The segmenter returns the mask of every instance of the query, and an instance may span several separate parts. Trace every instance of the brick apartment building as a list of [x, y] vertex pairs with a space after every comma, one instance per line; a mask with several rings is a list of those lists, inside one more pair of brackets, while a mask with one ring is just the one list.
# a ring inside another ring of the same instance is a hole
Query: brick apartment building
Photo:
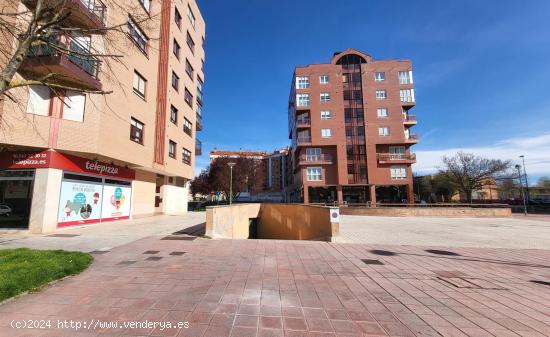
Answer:
[[210, 160], [221, 157], [235, 158], [242, 157], [254, 159], [260, 166], [262, 181], [260, 185], [263, 187], [262, 191], [253, 194], [245, 192], [240, 194], [239, 201], [263, 201], [280, 202], [284, 201], [284, 192], [286, 188], [287, 170], [287, 165], [288, 149], [283, 149], [270, 152], [248, 151], [234, 151], [214, 150], [210, 152]]
[[350, 49], [334, 54], [330, 63], [296, 67], [291, 86], [288, 111], [289, 135], [292, 145], [289, 155], [289, 179], [286, 191], [287, 201], [294, 202], [317, 203], [343, 202], [352, 203], [390, 203], [414, 202], [413, 185], [411, 165], [417, 160], [410, 147], [418, 142], [418, 137], [410, 130], [416, 123], [416, 116], [410, 113], [415, 104], [411, 61], [405, 60], [377, 60], [357, 50]]
[[[23, 64], [17, 77], [38, 76], [55, 72], [63, 75], [64, 84], [82, 89], [112, 91], [106, 95], [83, 94], [68, 90], [53, 92], [44, 86], [24, 87], [11, 91], [18, 101], [0, 100], [0, 110], [4, 126], [0, 133], [0, 204], [8, 205], [12, 210], [10, 216], [0, 218], [0, 227], [26, 228], [35, 233], [53, 231], [58, 227], [152, 215], [156, 213], [181, 214], [187, 211], [188, 181], [194, 177], [195, 155], [200, 155], [201, 143], [196, 137], [201, 125], [202, 105], [205, 24], [196, 0], [133, 1], [136, 13], [123, 11], [123, 5], [131, 3], [112, 0], [67, 0], [72, 15], [65, 21], [67, 27], [89, 28], [92, 34], [76, 36], [70, 34], [56, 37], [58, 44], [71, 52], [62, 55], [51, 48], [35, 48]], [[108, 62], [93, 56], [99, 51], [107, 51], [113, 46], [124, 53], [120, 62]], [[17, 11], [33, 10], [37, 1], [26, 0], [21, 3], [12, 0], [2, 4], [0, 8], [15, 4]], [[120, 40], [112, 41], [112, 32], [103, 28], [121, 24], [125, 33]], [[7, 51], [16, 44], [4, 34], [0, 39], [0, 47]], [[134, 19], [137, 15], [151, 17], [146, 24]], [[64, 2], [51, 0], [42, 0], [46, 7]]]

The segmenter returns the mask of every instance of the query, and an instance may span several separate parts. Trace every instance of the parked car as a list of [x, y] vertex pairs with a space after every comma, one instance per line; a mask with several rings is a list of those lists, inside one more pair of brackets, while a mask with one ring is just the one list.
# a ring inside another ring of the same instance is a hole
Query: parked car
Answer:
[[4, 216], [8, 217], [11, 216], [12, 212], [12, 208], [7, 205], [0, 205], [0, 216]]

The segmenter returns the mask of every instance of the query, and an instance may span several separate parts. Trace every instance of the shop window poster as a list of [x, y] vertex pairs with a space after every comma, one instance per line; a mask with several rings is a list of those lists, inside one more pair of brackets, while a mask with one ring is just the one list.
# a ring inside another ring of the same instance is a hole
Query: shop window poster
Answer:
[[116, 219], [124, 219], [129, 218], [130, 213], [131, 195], [131, 187], [120, 186], [104, 185], [103, 195], [102, 214], [101, 216], [103, 220]]
[[101, 199], [103, 185], [75, 182], [62, 181], [62, 184], [58, 215], [58, 227], [67, 226], [82, 223], [98, 222], [101, 216], [102, 198]]

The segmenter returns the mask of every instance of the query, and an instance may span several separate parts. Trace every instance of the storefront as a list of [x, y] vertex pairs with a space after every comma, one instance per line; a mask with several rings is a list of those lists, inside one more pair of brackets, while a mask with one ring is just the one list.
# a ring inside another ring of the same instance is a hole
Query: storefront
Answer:
[[[128, 168], [49, 150], [34, 152], [0, 152], [0, 204], [14, 210], [0, 222], [0, 227], [17, 228], [29, 228], [29, 219], [33, 218], [36, 223], [31, 224], [35, 232], [51, 231], [53, 226], [58, 228], [76, 225], [126, 219], [130, 218], [132, 206], [132, 188], [135, 172]], [[55, 218], [53, 212], [57, 212]]]

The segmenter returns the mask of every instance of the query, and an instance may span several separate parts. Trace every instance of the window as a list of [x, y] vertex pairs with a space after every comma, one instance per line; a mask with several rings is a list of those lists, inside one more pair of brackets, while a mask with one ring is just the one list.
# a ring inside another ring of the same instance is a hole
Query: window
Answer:
[[402, 159], [406, 159], [406, 150], [405, 146], [389, 146], [389, 149], [390, 159], [397, 160]]
[[180, 54], [181, 48], [178, 42], [177, 42], [175, 38], [173, 41], [173, 53], [179, 61], [180, 58]]
[[177, 91], [179, 91], [179, 77], [173, 70], [172, 72], [172, 87]]
[[186, 88], [185, 90], [184, 99], [187, 104], [191, 107], [193, 106], [193, 96], [190, 91]]
[[86, 96], [80, 92], [72, 91], [67, 89], [65, 96], [63, 108], [62, 118], [66, 120], [76, 121], [79, 122], [83, 122], [85, 108]]
[[389, 128], [387, 127], [380, 127], [378, 128], [379, 136], [389, 136]]
[[172, 123], [177, 125], [178, 113], [178, 109], [172, 105], [171, 104], [170, 119], [170, 120]]
[[323, 138], [330, 138], [331, 136], [331, 129], [323, 129], [320, 131], [322, 131], [321, 133]]
[[377, 116], [380, 118], [384, 118], [388, 117], [388, 109], [386, 108], [378, 108], [377, 111]]
[[35, 85], [31, 85], [29, 88], [29, 95], [27, 109], [27, 113], [43, 116], [49, 116], [50, 112], [49, 110], [50, 104], [50, 97], [51, 93], [49, 88], [45, 86]]
[[406, 179], [407, 177], [406, 170], [406, 166], [402, 165], [394, 165], [396, 166], [391, 166], [390, 169], [391, 179]]
[[191, 152], [185, 148], [183, 148], [182, 151], [182, 162], [188, 165], [191, 165]]
[[149, 0], [139, 0], [139, 1], [143, 7], [147, 12], [150, 12], [150, 7], [151, 1]]
[[135, 22], [131, 17], [129, 17], [128, 24], [128, 33], [130, 37], [134, 42], [139, 49], [145, 54], [147, 54], [147, 52], [148, 38]]
[[385, 72], [375, 72], [375, 80], [376, 82], [380, 82], [385, 80]]
[[197, 102], [198, 100], [199, 104], [202, 104], [203, 94], [203, 86], [204, 84], [201, 78], [197, 74]]
[[192, 23], [193, 28], [195, 28], [196, 20], [195, 16], [194, 15], [190, 6], [188, 6], [188, 17], [190, 21], [191, 25]]
[[192, 66], [188, 60], [189, 59], [186, 59], [185, 70], [188, 75], [191, 79], [192, 80], [194, 80], [194, 70]]
[[376, 90], [376, 99], [385, 99], [387, 98], [386, 94], [386, 90]]
[[310, 105], [310, 99], [309, 94], [296, 94], [297, 98], [296, 99], [298, 108], [299, 107], [305, 107]]
[[146, 91], [146, 86], [147, 80], [140, 74], [136, 71], [134, 71], [133, 86], [133, 92], [142, 98], [145, 99]]
[[169, 140], [169, 145], [168, 149], [169, 153], [169, 157], [174, 158], [175, 160], [176, 156], [176, 148], [177, 144], [174, 141], [170, 140]]
[[144, 124], [137, 120], [138, 119], [131, 118], [130, 139], [135, 142], [143, 145], [144, 129]]
[[180, 13], [176, 7], [175, 10], [174, 21], [178, 28], [181, 29], [181, 23], [182, 17]]
[[194, 55], [194, 53], [195, 44], [189, 32], [188, 31], [186, 37], [186, 42], [189, 48]]
[[398, 74], [400, 84], [411, 84], [413, 83], [412, 72], [413, 71], [400, 71]]
[[305, 89], [309, 88], [309, 78], [304, 76], [299, 76], [301, 77], [296, 77], [296, 88], [299, 89]]
[[321, 75], [319, 78], [320, 85], [321, 84], [328, 84], [329, 82], [329, 76], [327, 75]]
[[321, 148], [306, 148], [306, 161], [313, 161], [320, 160], [321, 156]]
[[321, 93], [320, 96], [320, 101], [323, 102], [330, 102], [330, 94], [328, 93]]
[[327, 110], [325, 111], [321, 111], [321, 120], [328, 120], [332, 118], [331, 113], [331, 111]]
[[414, 91], [414, 89], [406, 89], [404, 90], [400, 90], [400, 98], [401, 102], [415, 102]]
[[184, 118], [184, 120], [183, 131], [190, 136], [192, 136], [192, 123], [186, 118]]
[[308, 167], [307, 170], [307, 180], [310, 181], [321, 181], [322, 179], [322, 172], [320, 167]]

